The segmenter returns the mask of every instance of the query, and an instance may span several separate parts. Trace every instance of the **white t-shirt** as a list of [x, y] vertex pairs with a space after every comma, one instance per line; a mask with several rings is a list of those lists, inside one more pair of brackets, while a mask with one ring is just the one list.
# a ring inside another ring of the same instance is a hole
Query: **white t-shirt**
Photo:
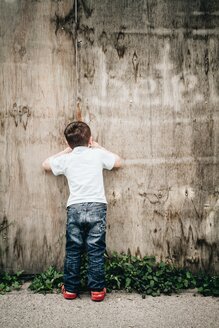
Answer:
[[103, 179], [103, 169], [111, 170], [115, 163], [116, 158], [113, 154], [100, 148], [91, 148], [83, 146], [75, 147], [72, 152], [56, 157], [50, 157], [49, 162], [54, 175], [65, 175], [68, 181], [70, 194], [67, 202], [67, 206], [78, 203], [85, 202], [96, 202], [107, 203], [105, 193]]

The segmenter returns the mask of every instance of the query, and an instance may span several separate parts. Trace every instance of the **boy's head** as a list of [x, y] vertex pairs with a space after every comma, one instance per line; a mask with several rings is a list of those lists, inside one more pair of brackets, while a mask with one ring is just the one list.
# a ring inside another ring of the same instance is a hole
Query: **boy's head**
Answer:
[[91, 131], [89, 126], [85, 123], [80, 121], [75, 121], [77, 122], [72, 122], [65, 127], [64, 134], [66, 139], [68, 143], [71, 148], [74, 148], [78, 146], [88, 146], [89, 143], [91, 138]]

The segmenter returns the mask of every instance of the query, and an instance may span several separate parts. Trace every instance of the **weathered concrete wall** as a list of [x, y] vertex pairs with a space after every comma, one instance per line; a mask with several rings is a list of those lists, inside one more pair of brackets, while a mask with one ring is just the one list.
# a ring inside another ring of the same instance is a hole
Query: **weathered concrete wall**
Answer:
[[[60, 36], [55, 34], [55, 25], [52, 20], [60, 4], [53, 1], [1, 1], [0, 11], [1, 15], [0, 68], [1, 140], [1, 200], [0, 267], [9, 270], [23, 268], [28, 271], [40, 271], [51, 263], [61, 266], [63, 257], [64, 233], [64, 207], [67, 194], [66, 182], [63, 178], [55, 179], [44, 174], [41, 169], [41, 163], [44, 158], [64, 147], [62, 132], [67, 121], [73, 118], [73, 105], [75, 78], [75, 54], [72, 44], [64, 34]], [[72, 6], [72, 1], [64, 1], [59, 13], [66, 14]]]
[[64, 125], [74, 118], [82, 117], [91, 126], [95, 138], [106, 147], [120, 154], [126, 160], [122, 170], [106, 173], [106, 189], [109, 202], [107, 241], [109, 250], [141, 255], [156, 255], [157, 260], [169, 260], [195, 271], [200, 268], [210, 272], [219, 272], [218, 251], [219, 229], [219, 187], [218, 150], [219, 60], [219, 5], [216, 1], [126, 0], [116, 1], [102, 0], [78, 0], [75, 7], [74, 1], [30, 1], [6, 0], [1, 2], [1, 54], [0, 58], [1, 76], [1, 152], [1, 207], [0, 262], [1, 268], [11, 270], [23, 268], [27, 271], [39, 271], [51, 264], [62, 266], [65, 238], [65, 203], [67, 195], [67, 187], [64, 177], [56, 178], [42, 173], [40, 164], [46, 156], [64, 147], [62, 133]]

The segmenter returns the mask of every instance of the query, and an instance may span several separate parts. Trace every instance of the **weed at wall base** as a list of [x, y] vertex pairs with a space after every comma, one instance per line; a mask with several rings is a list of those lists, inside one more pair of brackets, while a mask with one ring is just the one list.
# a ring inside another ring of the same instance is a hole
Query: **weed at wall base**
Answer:
[[20, 290], [20, 289], [22, 285], [21, 274], [22, 276], [23, 271], [20, 271], [13, 275], [10, 275], [7, 273], [2, 274], [4, 275], [0, 275], [0, 294], [4, 294], [13, 290]]
[[[139, 292], [144, 299], [148, 295], [154, 296], [167, 295], [174, 293], [178, 293], [186, 289], [191, 289], [196, 288], [197, 292], [205, 296], [219, 296], [219, 276], [210, 276], [201, 271], [195, 275], [185, 268], [179, 268], [171, 264], [160, 262], [156, 262], [155, 256], [146, 256], [141, 259], [137, 257], [129, 255], [113, 253], [111, 256], [105, 255], [106, 286], [108, 291], [117, 290], [124, 290], [128, 292]], [[63, 280], [63, 273], [58, 272], [54, 267], [50, 266], [46, 271], [35, 276], [30, 285], [29, 289], [36, 293], [47, 293], [60, 292], [60, 288]], [[10, 276], [6, 274], [4, 279], [0, 281], [0, 293], [10, 292], [13, 289], [19, 289], [21, 285], [21, 281], [19, 280], [20, 274]], [[85, 255], [82, 260], [81, 273], [81, 290], [86, 290], [87, 282], [87, 259]]]

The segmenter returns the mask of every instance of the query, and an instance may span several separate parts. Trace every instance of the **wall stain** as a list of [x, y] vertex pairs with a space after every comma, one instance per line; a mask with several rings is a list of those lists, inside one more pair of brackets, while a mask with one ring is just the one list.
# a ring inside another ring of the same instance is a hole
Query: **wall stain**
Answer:
[[192, 198], [191, 200], [191, 204], [192, 202], [195, 211], [198, 219], [201, 220], [202, 220], [203, 214], [202, 212], [200, 215], [195, 204]]
[[4, 215], [0, 224], [0, 270], [4, 270], [5, 266], [5, 264], [9, 258], [9, 243], [8, 238], [9, 228], [12, 224], [13, 223], [9, 223], [6, 215]]
[[138, 246], [136, 251], [135, 254], [136, 257], [142, 258], [141, 252], [139, 246]]
[[[208, 243], [204, 238], [199, 238], [194, 235], [195, 229], [191, 224], [188, 229], [188, 235], [187, 235], [183, 225], [183, 219], [178, 212], [169, 209], [166, 215], [167, 221], [167, 226], [166, 230], [164, 234], [166, 241], [167, 257], [175, 262], [180, 263], [184, 266], [189, 268], [192, 272], [197, 272], [201, 267], [207, 272], [214, 272], [214, 261], [218, 256], [217, 242]], [[175, 238], [173, 234], [177, 234]]]
[[5, 114], [1, 112], [0, 113], [0, 120], [1, 124], [0, 122], [1, 126], [0, 133], [3, 135], [5, 132]]
[[151, 215], [150, 226], [148, 233], [149, 232], [150, 239], [150, 243], [153, 244], [155, 249], [161, 251], [159, 250], [163, 250], [163, 224], [165, 219], [165, 215], [161, 213], [164, 212], [163, 208], [160, 208], [163, 206], [159, 206], [159, 210], [155, 209]]
[[204, 66], [205, 74], [208, 75], [209, 69], [209, 59], [208, 55], [209, 57], [208, 53], [208, 49], [205, 50], [204, 62]]
[[117, 40], [115, 46], [116, 49], [119, 57], [120, 59], [123, 58], [126, 50], [125, 43], [125, 34], [123, 32], [119, 32], [117, 36]]
[[3, 234], [3, 238], [6, 239], [8, 234], [8, 229], [12, 224], [13, 223], [8, 223], [7, 217], [5, 216], [4, 215], [2, 222], [0, 224], [0, 234]]
[[22, 231], [21, 227], [18, 227], [14, 240], [13, 251], [14, 257], [19, 261], [20, 259], [23, 264], [23, 250], [24, 252], [22, 242], [24, 239], [22, 235]]
[[74, 117], [76, 121], [83, 121], [82, 113], [80, 105], [80, 99], [78, 99], [76, 107], [76, 111]]
[[133, 70], [134, 68], [134, 74], [135, 82], [137, 82], [138, 73], [139, 63], [138, 57], [135, 51], [132, 58]]
[[16, 22], [16, 27], [13, 32], [14, 41], [13, 44], [13, 50], [14, 58], [15, 62], [19, 62], [23, 60], [27, 52], [27, 48], [28, 38], [29, 29], [28, 27], [30, 22], [34, 20], [34, 11], [30, 9], [32, 5], [30, 1], [22, 1], [24, 2], [20, 2], [20, 4], [16, 13], [17, 18], [20, 14], [22, 19], [18, 19]]
[[165, 214], [164, 214], [159, 211], [155, 209], [153, 212], [154, 214], [161, 218], [164, 218], [165, 216]]
[[64, 30], [66, 34], [70, 35], [69, 36], [74, 38], [75, 36], [75, 29], [76, 25], [75, 18], [75, 3], [73, 7], [70, 11], [66, 16], [62, 17], [57, 15], [57, 13], [55, 13], [55, 18], [52, 18], [50, 22], [55, 23], [55, 34], [56, 36], [59, 30]]
[[[211, 244], [207, 242], [204, 238], [198, 238], [196, 243], [197, 247], [201, 249], [200, 259], [202, 266], [206, 271], [207, 272], [212, 272], [212, 267], [214, 260], [214, 259], [218, 258], [219, 255], [218, 250], [218, 246], [216, 242], [214, 242]], [[207, 255], [206, 257], [206, 253], [207, 251]]]
[[22, 60], [25, 55], [27, 51], [26, 52], [26, 47], [19, 42], [17, 40], [14, 44], [13, 48], [15, 55], [18, 54], [21, 60]]
[[85, 15], [87, 19], [88, 18], [92, 15], [93, 9], [89, 8], [85, 0], [78, 0], [77, 3], [77, 21], [76, 23], [75, 10], [75, 0], [72, 8], [67, 15], [63, 17], [56, 14], [55, 12], [55, 17], [51, 19], [51, 22], [55, 24], [55, 32], [56, 36], [59, 30], [63, 30], [71, 37], [75, 39], [77, 34], [76, 32], [79, 28], [81, 18], [84, 12]]
[[181, 258], [186, 256], [185, 238], [185, 234], [183, 226], [182, 220], [178, 211], [176, 211], [170, 207], [169, 207], [166, 213], [166, 228], [164, 232], [164, 237], [166, 241], [167, 250], [167, 254], [168, 254], [167, 258], [172, 260], [175, 262], [179, 262]]
[[103, 31], [100, 36], [99, 38], [99, 42], [102, 48], [102, 50], [105, 54], [107, 51], [108, 37], [106, 32], [104, 31]]
[[188, 231], [188, 239], [185, 241], [190, 242], [188, 241], [192, 240], [193, 245], [195, 241], [193, 230], [191, 225], [190, 224]]
[[84, 57], [83, 60], [83, 65], [85, 72], [84, 71], [84, 76], [89, 82], [91, 84], [93, 83], [95, 72], [95, 67], [94, 58], [91, 58], [91, 57], [86, 60]]
[[47, 258], [47, 254], [51, 254], [51, 248], [48, 247], [48, 244], [47, 237], [48, 236], [44, 235], [43, 240], [43, 245], [42, 256], [41, 254], [42, 258], [42, 263], [46, 263]]
[[209, 133], [209, 147], [212, 151], [213, 154], [213, 148], [214, 132], [214, 119], [213, 121], [212, 116], [207, 122], [207, 129]]
[[79, 32], [83, 33], [85, 40], [87, 40], [90, 45], [93, 45], [95, 38], [95, 32], [94, 28], [83, 25], [82, 26], [79, 30]]
[[109, 202], [111, 206], [115, 206], [117, 202], [116, 194], [114, 190], [112, 193], [112, 197], [110, 197]]
[[83, 11], [86, 17], [87, 18], [91, 17], [92, 13], [93, 13], [93, 9], [89, 8], [89, 7], [86, 2], [86, 0], [78, 0], [78, 3], [79, 7], [78, 5], [79, 10], [82, 10], [83, 7]]

